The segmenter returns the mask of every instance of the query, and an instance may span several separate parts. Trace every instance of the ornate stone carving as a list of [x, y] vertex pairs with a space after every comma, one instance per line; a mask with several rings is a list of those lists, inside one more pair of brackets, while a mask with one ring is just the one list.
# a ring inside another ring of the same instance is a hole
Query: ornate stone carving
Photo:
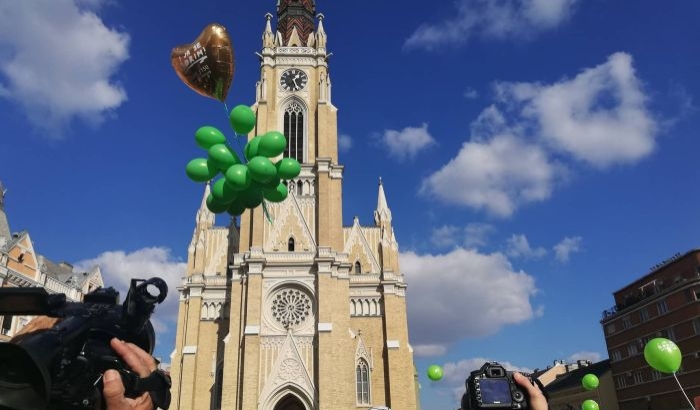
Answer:
[[309, 316], [311, 311], [311, 299], [301, 290], [293, 288], [286, 288], [279, 291], [274, 295], [271, 308], [273, 317], [286, 328], [296, 328], [305, 323]]

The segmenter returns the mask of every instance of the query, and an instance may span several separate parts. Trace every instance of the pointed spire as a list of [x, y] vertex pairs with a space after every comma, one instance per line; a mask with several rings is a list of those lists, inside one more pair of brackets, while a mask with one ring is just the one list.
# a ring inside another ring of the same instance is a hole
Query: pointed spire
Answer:
[[391, 212], [388, 206], [386, 198], [384, 191], [383, 184], [381, 177], [379, 179], [379, 190], [378, 194], [377, 207], [375, 211], [375, 224], [379, 225], [383, 222], [391, 222]]
[[11, 238], [11, 233], [9, 225], [5, 211], [5, 196], [7, 191], [0, 180], [0, 248], [5, 244], [9, 242]]
[[271, 25], [272, 14], [270, 13], [265, 14], [266, 22], [265, 30], [263, 34], [263, 48], [270, 48], [274, 47], [275, 36], [272, 30]]
[[197, 213], [196, 220], [197, 228], [200, 230], [211, 228], [215, 222], [215, 214], [210, 211], [207, 206], [207, 199], [210, 193], [210, 182], [207, 182], [205, 188], [204, 193], [200, 207]]
[[318, 23], [316, 35], [316, 47], [319, 49], [325, 49], [327, 41], [327, 36], [323, 25], [324, 15], [320, 13], [317, 15]]
[[298, 38], [301, 40], [298, 44], [300, 46], [309, 46], [305, 42], [314, 31], [314, 17], [316, 6], [314, 0], [279, 0], [277, 3], [277, 14], [278, 20], [277, 29], [281, 34], [283, 38], [283, 45], [287, 46], [291, 46], [290, 38], [294, 29], [296, 29]]

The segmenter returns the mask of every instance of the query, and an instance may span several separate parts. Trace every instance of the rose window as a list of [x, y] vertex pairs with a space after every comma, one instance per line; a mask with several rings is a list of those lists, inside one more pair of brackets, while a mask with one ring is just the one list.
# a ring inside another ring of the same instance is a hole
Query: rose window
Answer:
[[303, 291], [296, 289], [285, 289], [278, 292], [274, 297], [272, 303], [272, 316], [286, 328], [291, 327], [295, 327], [305, 322], [311, 312], [311, 300]]

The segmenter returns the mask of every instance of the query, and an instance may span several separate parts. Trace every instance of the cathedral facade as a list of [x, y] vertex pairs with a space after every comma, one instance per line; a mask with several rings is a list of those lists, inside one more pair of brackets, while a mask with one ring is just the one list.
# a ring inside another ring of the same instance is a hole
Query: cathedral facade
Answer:
[[171, 358], [172, 402], [173, 409], [292, 410], [341, 410], [381, 408], [412, 410], [419, 408], [417, 377], [408, 336], [406, 309], [406, 285], [398, 263], [398, 247], [392, 225], [392, 215], [380, 180], [372, 226], [362, 226], [356, 217], [350, 227], [342, 226], [342, 184], [343, 168], [338, 159], [337, 108], [333, 105], [323, 15], [316, 15], [314, 0], [278, 0], [276, 30], [271, 29], [273, 16], [268, 13], [259, 55], [261, 66], [253, 109], [258, 120], [251, 136], [274, 130], [283, 131], [289, 142], [284, 156], [296, 158], [303, 166], [300, 175], [289, 183], [288, 199], [247, 211], [228, 227], [215, 227], [215, 217], [204, 204], [210, 188], [206, 186], [188, 253], [187, 272], [181, 287], [176, 345]]

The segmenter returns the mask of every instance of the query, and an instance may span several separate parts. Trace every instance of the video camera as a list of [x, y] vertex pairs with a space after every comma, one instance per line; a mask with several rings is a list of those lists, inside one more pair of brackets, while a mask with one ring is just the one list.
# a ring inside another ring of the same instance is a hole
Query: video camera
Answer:
[[[497, 362], [487, 362], [478, 370], [472, 372], [465, 382], [466, 386], [466, 391], [461, 400], [461, 410], [496, 409], [524, 409], [528, 408], [528, 401], [527, 392], [516, 383], [513, 377], [513, 372], [508, 371]], [[528, 374], [520, 373], [528, 378], [532, 383], [532, 378]]]
[[42, 315], [63, 319], [51, 328], [18, 336], [9, 343], [0, 343], [0, 410], [97, 410], [105, 408], [102, 393], [102, 374], [109, 369], [116, 369], [120, 374], [125, 387], [125, 396], [134, 398], [148, 391], [156, 406], [167, 410], [170, 400], [170, 378], [158, 370], [145, 379], [133, 373], [110, 346], [110, 339], [115, 338], [132, 343], [151, 354], [155, 345], [155, 334], [150, 318], [155, 306], [163, 301], [167, 294], [167, 285], [161, 278], [152, 278], [148, 280], [132, 279], [126, 300], [119, 306], [119, 294], [114, 288], [99, 288], [85, 295], [82, 302], [68, 302], [65, 294], [49, 294], [42, 288], [0, 288], [0, 315]]

